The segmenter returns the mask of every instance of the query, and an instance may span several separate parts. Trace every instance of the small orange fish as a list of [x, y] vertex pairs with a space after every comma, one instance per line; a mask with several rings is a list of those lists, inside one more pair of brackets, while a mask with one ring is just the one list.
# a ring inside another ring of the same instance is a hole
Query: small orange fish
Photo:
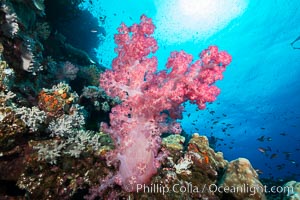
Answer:
[[207, 165], [209, 162], [209, 158], [206, 152], [202, 154], [204, 154], [204, 161]]
[[208, 164], [209, 162], [209, 157], [207, 155], [203, 158], [205, 159], [205, 163]]

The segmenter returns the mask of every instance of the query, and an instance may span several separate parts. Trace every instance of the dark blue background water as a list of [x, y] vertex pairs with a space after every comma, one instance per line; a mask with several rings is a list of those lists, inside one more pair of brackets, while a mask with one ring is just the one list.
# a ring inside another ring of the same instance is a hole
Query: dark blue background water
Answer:
[[[297, 176], [298, 182], [300, 178], [300, 50], [293, 49], [290, 43], [300, 36], [300, 0], [269, 0], [233, 1], [211, 0], [209, 5], [202, 0], [200, 7], [188, 5], [182, 9], [184, 1], [176, 0], [172, 1], [154, 0], [141, 1], [113, 0], [105, 3], [94, 0], [91, 4], [86, 3], [83, 7], [88, 9], [99, 19], [99, 23], [105, 28], [106, 34], [103, 44], [96, 51], [98, 57], [105, 66], [109, 67], [114, 55], [113, 35], [117, 27], [122, 21], [129, 25], [139, 21], [140, 14], [145, 14], [153, 19], [157, 27], [156, 36], [160, 48], [157, 53], [160, 62], [158, 67], [162, 70], [171, 51], [183, 49], [187, 52], [196, 56], [203, 49], [212, 44], [217, 45], [222, 49], [227, 51], [233, 56], [233, 61], [225, 73], [225, 78], [217, 83], [221, 90], [218, 100], [207, 107], [206, 111], [196, 111], [196, 106], [186, 105], [186, 110], [182, 125], [185, 131], [189, 133], [198, 132], [203, 135], [212, 136], [217, 138], [215, 145], [216, 149], [223, 152], [226, 159], [231, 160], [241, 157], [249, 158], [254, 168], [262, 170], [261, 177], [276, 177]], [[300, 48], [300, 41], [293, 45]], [[233, 5], [227, 2], [235, 2]], [[188, 2], [198, 2], [192, 0]]]

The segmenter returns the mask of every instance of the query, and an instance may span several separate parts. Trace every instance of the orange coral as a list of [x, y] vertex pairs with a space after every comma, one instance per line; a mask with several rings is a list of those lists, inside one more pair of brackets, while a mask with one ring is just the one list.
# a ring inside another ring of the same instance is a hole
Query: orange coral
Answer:
[[47, 93], [43, 90], [42, 90], [39, 95], [39, 100], [38, 104], [39, 108], [45, 111], [48, 115], [53, 116], [62, 111], [64, 103], [59, 100], [55, 94], [56, 93], [50, 94], [52, 93]]
[[61, 116], [64, 112], [68, 112], [70, 107], [72, 107], [70, 105], [76, 101], [78, 96], [76, 92], [72, 92], [70, 86], [67, 84], [63, 83], [59, 83], [59, 84], [52, 87], [52, 89], [44, 89], [39, 93], [38, 100], [38, 105], [40, 109], [45, 111], [49, 117], [57, 117]]

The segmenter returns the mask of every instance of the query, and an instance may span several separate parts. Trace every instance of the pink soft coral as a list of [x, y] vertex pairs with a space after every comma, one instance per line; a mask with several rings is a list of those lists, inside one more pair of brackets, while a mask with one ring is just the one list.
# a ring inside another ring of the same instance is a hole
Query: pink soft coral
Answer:
[[212, 85], [215, 81], [223, 78], [222, 73], [227, 65], [231, 62], [231, 56], [225, 52], [218, 52], [217, 46], [211, 46], [200, 54], [200, 59], [191, 64], [193, 57], [183, 51], [172, 53], [166, 65], [170, 72], [164, 71], [157, 72], [157, 58], [153, 56], [149, 57], [157, 50], [157, 42], [151, 35], [154, 31], [155, 27], [150, 19], [143, 15], [141, 18], [141, 23], [128, 27], [123, 23], [118, 30], [119, 33], [115, 35], [115, 41], [117, 45], [116, 51], [119, 56], [113, 60], [112, 70], [108, 70], [100, 76], [100, 86], [105, 90], [107, 94], [113, 97], [119, 97], [122, 103], [113, 108], [110, 115], [110, 127], [106, 124], [102, 124], [102, 130], [111, 134], [115, 144], [116, 149], [107, 156], [108, 164], [119, 165], [119, 172], [112, 178], [114, 182], [122, 186], [125, 191], [136, 191], [137, 184], [146, 184], [157, 171], [162, 156], [159, 152], [161, 141], [160, 135], [165, 132], [181, 133], [181, 127], [175, 120], [181, 118], [182, 108], [181, 104], [186, 101], [197, 104], [200, 109], [205, 109], [205, 102], [211, 102], [215, 100], [220, 91], [216, 86]]

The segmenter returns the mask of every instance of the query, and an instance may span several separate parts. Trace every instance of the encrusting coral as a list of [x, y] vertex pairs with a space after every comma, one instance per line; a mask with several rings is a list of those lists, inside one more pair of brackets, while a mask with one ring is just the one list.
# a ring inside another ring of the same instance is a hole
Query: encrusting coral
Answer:
[[229, 163], [221, 180], [219, 187], [222, 188], [228, 188], [232, 191], [229, 193], [224, 192], [225, 196], [237, 199], [254, 200], [262, 200], [266, 199], [264, 192], [265, 192], [264, 187], [260, 181], [259, 181], [257, 172], [254, 169], [248, 159], [243, 158], [239, 158], [230, 162]]
[[300, 200], [300, 182], [294, 181], [290, 181], [288, 182], [283, 185], [284, 191], [283, 197], [282, 200]]

